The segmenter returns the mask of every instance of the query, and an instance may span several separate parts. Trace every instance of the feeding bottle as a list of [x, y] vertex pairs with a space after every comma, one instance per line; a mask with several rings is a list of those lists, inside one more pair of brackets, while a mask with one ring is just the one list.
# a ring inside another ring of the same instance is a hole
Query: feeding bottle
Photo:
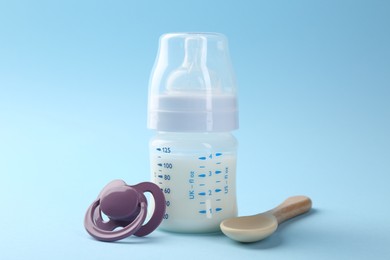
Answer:
[[158, 54], [151, 75], [149, 86], [148, 109], [148, 128], [156, 131], [156, 135], [150, 140], [150, 157], [152, 180], [163, 190], [166, 200], [166, 213], [160, 228], [168, 231], [192, 233], [202, 233], [219, 231], [219, 225], [222, 220], [237, 216], [236, 193], [236, 162], [237, 140], [230, 132], [238, 128], [238, 110], [236, 86], [228, 49], [227, 40], [224, 35], [216, 33], [171, 33], [160, 37]]

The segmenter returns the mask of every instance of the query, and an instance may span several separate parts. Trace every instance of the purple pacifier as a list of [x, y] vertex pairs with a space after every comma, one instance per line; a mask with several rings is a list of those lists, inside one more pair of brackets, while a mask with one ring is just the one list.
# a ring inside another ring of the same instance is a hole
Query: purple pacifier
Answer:
[[[132, 186], [127, 185], [123, 180], [114, 180], [105, 186], [95, 201], [91, 204], [86, 213], [84, 221], [84, 225], [88, 233], [96, 239], [103, 241], [116, 241], [132, 235], [141, 236], [147, 235], [154, 231], [162, 221], [165, 211], [166, 206], [165, 201], [164, 194], [156, 184], [149, 182], [145, 182]], [[147, 213], [147, 200], [144, 194], [146, 192], [150, 192], [154, 198], [155, 204], [154, 211], [149, 221], [143, 226]], [[110, 220], [104, 221], [102, 217], [103, 212]], [[123, 229], [114, 230], [121, 226]]]

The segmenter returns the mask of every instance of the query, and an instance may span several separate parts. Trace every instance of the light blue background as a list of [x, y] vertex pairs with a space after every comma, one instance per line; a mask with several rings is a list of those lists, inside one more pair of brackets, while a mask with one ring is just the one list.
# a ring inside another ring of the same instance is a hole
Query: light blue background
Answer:
[[[149, 257], [161, 259], [370, 259], [390, 259], [389, 180], [390, 162], [390, 5], [388, 1], [97, 1], [16, 1], [0, 1], [0, 259], [145, 259]], [[146, 129], [147, 80], [157, 51], [158, 38], [161, 34], [175, 31], [216, 31], [227, 35], [240, 93], [240, 129], [235, 132], [240, 144], [237, 180], [239, 215], [253, 214], [270, 209], [291, 195], [304, 194], [312, 198], [314, 208], [312, 212], [282, 225], [276, 234], [261, 242], [247, 245], [236, 243], [221, 235], [179, 235], [157, 231], [142, 239], [133, 237], [117, 243], [101, 243], [90, 238], [83, 228], [84, 212], [103, 186], [112, 179], [121, 178], [133, 184], [149, 179], [148, 142], [153, 133]]]

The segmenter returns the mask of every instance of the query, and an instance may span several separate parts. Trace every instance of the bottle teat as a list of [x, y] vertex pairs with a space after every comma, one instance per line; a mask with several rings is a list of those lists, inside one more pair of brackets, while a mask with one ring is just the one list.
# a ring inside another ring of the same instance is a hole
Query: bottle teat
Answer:
[[209, 69], [207, 66], [207, 39], [203, 36], [195, 35], [185, 39], [184, 46], [184, 58], [182, 64], [168, 76], [167, 83], [167, 90], [175, 92], [176, 91], [188, 91], [197, 92], [207, 90], [211, 90], [213, 86], [211, 75], [214, 73], [210, 73]]

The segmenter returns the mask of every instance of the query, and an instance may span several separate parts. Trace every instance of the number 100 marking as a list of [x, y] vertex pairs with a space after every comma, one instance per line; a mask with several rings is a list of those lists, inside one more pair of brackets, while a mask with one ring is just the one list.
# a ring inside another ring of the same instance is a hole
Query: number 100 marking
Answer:
[[173, 167], [172, 163], [165, 163], [164, 162], [163, 167], [167, 169], [172, 169]]

